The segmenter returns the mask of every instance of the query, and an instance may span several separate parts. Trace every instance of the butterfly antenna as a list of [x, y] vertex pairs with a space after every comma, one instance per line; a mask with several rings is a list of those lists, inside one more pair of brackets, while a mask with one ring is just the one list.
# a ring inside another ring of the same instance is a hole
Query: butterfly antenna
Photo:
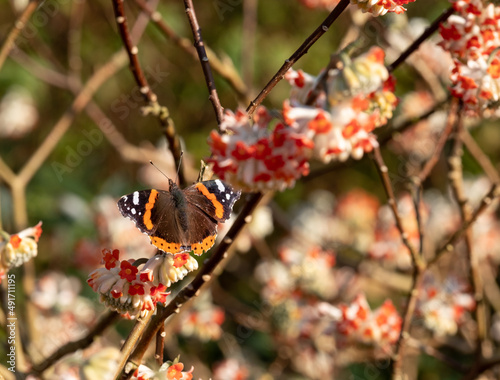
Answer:
[[180, 152], [179, 163], [176, 176], [175, 182], [177, 183], [179, 175], [179, 173], [182, 161], [183, 153], [183, 151]]
[[164, 176], [170, 181], [170, 178], [162, 171], [150, 160], [149, 163], [156, 169]]

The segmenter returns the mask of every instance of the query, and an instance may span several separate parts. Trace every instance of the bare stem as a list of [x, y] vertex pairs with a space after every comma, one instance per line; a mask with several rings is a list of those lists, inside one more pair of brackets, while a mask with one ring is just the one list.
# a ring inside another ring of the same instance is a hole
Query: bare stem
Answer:
[[421, 185], [427, 178], [430, 174], [432, 170], [439, 160], [440, 157], [446, 142], [448, 139], [455, 125], [457, 112], [458, 108], [458, 99], [454, 98], [453, 99], [448, 115], [448, 118], [444, 129], [441, 134], [432, 155], [414, 181], [417, 186]]
[[454, 244], [462, 237], [464, 233], [477, 219], [486, 209], [490, 206], [494, 199], [500, 197], [500, 184], [494, 184], [487, 193], [482, 199], [479, 206], [477, 208], [472, 214], [469, 219], [463, 221], [459, 229], [436, 251], [436, 255], [433, 259], [428, 262], [429, 266], [436, 263], [443, 254], [447, 252], [451, 252], [454, 248]]
[[138, 59], [138, 48], [134, 43], [129, 31], [127, 20], [124, 9], [123, 0], [112, 0], [118, 29], [128, 56], [129, 60], [130, 69], [133, 75], [141, 93], [143, 96], [147, 105], [146, 111], [153, 114], [158, 120], [165, 135], [168, 142], [169, 148], [172, 153], [174, 159], [175, 165], [179, 170], [178, 178], [181, 185], [185, 185], [186, 181], [183, 169], [180, 165], [181, 159], [181, 145], [175, 129], [174, 123], [170, 115], [168, 108], [159, 105], [156, 94], [152, 90], [147, 81]]
[[[478, 365], [482, 355], [482, 344], [486, 336], [486, 310], [484, 302], [483, 285], [479, 268], [479, 263], [477, 255], [474, 251], [473, 242], [472, 231], [469, 225], [465, 231], [465, 242], [472, 289], [476, 303], [475, 313], [475, 317], [477, 325], [476, 357]], [[472, 208], [466, 196], [463, 182], [462, 163], [463, 150], [462, 148], [463, 144], [460, 136], [463, 130], [463, 123], [459, 122], [456, 134], [454, 140], [454, 146], [448, 161], [449, 165], [449, 179], [454, 197], [459, 207], [462, 220], [463, 223], [472, 218]]]
[[450, 15], [454, 13], [454, 9], [455, 8], [451, 7], [446, 10], [425, 30], [420, 37], [415, 40], [392, 64], [388, 66], [388, 71], [391, 72], [395, 70], [399, 65], [406, 61], [406, 60], [413, 52], [417, 50], [422, 43], [426, 40], [439, 28], [440, 24], [446, 20]]
[[13, 47], [16, 39], [25, 26], [33, 12], [36, 10], [40, 0], [31, 0], [25, 9], [19, 17], [15, 22], [13, 26], [2, 45], [0, 48], [0, 70]]
[[283, 79], [285, 74], [301, 57], [307, 53], [309, 49], [330, 27], [333, 23], [342, 13], [346, 9], [350, 2], [350, 0], [341, 0], [329, 15], [291, 56], [287, 59], [285, 61], [283, 65], [252, 102], [251, 102], [247, 108], [247, 112], [250, 117], [275, 86], [279, 82]]
[[100, 335], [119, 318], [119, 314], [110, 311], [103, 315], [96, 325], [81, 339], [68, 343], [58, 349], [58, 350], [38, 364], [33, 365], [31, 372], [34, 375], [40, 375], [47, 369], [63, 357], [76, 351], [89, 347], [96, 337]]
[[186, 12], [192, 32], [194, 41], [194, 45], [198, 54], [209, 93], [209, 98], [215, 111], [217, 123], [220, 127], [223, 117], [223, 109], [221, 105], [215, 84], [212, 72], [201, 34], [201, 29], [199, 25], [192, 0], [183, 0]]
[[484, 152], [481, 148], [476, 142], [465, 127], [461, 133], [461, 138], [466, 148], [476, 161], [481, 167], [492, 183], [500, 183], [500, 176], [497, 170], [489, 158]]
[[388, 173], [388, 169], [384, 161], [379, 148], [378, 147], [373, 150], [373, 158], [380, 176], [388, 199], [388, 203], [393, 213], [396, 223], [396, 225], [400, 233], [403, 242], [410, 252], [413, 264], [416, 267], [423, 268], [424, 264], [421, 257], [408, 240], [408, 236], [404, 229], [401, 217], [398, 208], [391, 182]]

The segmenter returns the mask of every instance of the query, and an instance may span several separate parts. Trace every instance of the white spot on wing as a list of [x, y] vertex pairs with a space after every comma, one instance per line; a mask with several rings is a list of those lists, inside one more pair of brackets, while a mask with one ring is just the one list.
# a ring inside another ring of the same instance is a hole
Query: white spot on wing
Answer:
[[134, 208], [133, 209], [132, 207], [131, 212], [134, 216], [136, 213], [136, 209]]
[[134, 205], [138, 205], [139, 203], [139, 192], [137, 191], [136, 190], [133, 194], [133, 203]]
[[226, 190], [224, 184], [218, 179], [216, 180], [215, 181], [216, 185], [217, 183], [218, 189], [220, 192], [224, 192]]
[[229, 200], [230, 198], [230, 194], [226, 194], [226, 199]]

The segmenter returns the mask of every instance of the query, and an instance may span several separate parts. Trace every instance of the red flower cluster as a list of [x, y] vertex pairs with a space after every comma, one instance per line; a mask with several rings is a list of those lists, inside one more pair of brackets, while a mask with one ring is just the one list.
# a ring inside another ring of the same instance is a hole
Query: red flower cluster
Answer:
[[364, 295], [359, 294], [351, 305], [340, 305], [339, 307], [342, 313], [342, 317], [337, 324], [337, 330], [350, 341], [355, 341], [366, 344], [374, 344], [384, 348], [396, 342], [399, 337], [401, 329], [402, 320], [391, 301], [387, 300], [376, 310], [372, 311]]
[[255, 114], [252, 124], [243, 110], [238, 110], [235, 114], [231, 111], [226, 111], [221, 127], [222, 132], [227, 132], [222, 135], [213, 130], [209, 139], [212, 155], [208, 162], [212, 163], [215, 174], [239, 188], [250, 191], [281, 190], [293, 186], [296, 180], [309, 172], [308, 151], [313, 145], [311, 141], [293, 129], [278, 122], [270, 131], [269, 125], [272, 118], [264, 107], [260, 107]]
[[467, 111], [472, 114], [479, 115], [486, 111], [495, 111], [498, 107], [500, 91], [500, 52], [498, 48], [500, 44], [500, 6], [490, 1], [480, 0], [453, 0], [453, 6], [457, 13], [450, 16], [446, 22], [440, 26], [440, 32], [443, 40], [440, 44], [444, 49], [450, 52], [454, 60], [454, 66], [451, 73], [452, 86], [451, 91], [454, 96], [463, 100]]
[[351, 4], [356, 5], [364, 12], [368, 12], [375, 16], [379, 16], [384, 15], [388, 12], [393, 12], [398, 14], [403, 13], [407, 10], [402, 5], [416, 1], [414, 0], [351, 0]]
[[[351, 4], [356, 5], [364, 12], [368, 12], [376, 16], [385, 15], [387, 12], [402, 13], [407, 10], [402, 5], [416, 1], [414, 0], [351, 0]], [[300, 0], [304, 5], [310, 8], [316, 8], [333, 9], [338, 4], [339, 0]]]
[[332, 9], [338, 4], [339, 0], [300, 0], [306, 7], [311, 8], [320, 8], [330, 10]]
[[[371, 133], [374, 129], [383, 125], [392, 117], [392, 112], [397, 103], [397, 99], [393, 93], [394, 84], [384, 64], [384, 51], [377, 47], [353, 60], [342, 53], [338, 58], [343, 62], [342, 69], [332, 69], [326, 75], [326, 79], [317, 78], [299, 71], [288, 71], [286, 78], [292, 86], [291, 102], [284, 102], [283, 115], [285, 122], [304, 134], [314, 142], [314, 156], [324, 162], [332, 160], [346, 160], [351, 156], [357, 160], [378, 145], [375, 136]], [[321, 80], [326, 80], [326, 86], [318, 85]], [[324, 86], [326, 90], [319, 90]]]

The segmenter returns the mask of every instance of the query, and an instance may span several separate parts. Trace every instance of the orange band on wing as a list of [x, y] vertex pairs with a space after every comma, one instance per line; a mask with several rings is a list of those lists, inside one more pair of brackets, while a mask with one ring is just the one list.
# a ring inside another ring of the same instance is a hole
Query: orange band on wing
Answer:
[[154, 226], [151, 220], [151, 211], [154, 206], [155, 203], [158, 196], [158, 192], [154, 189], [152, 189], [149, 197], [148, 202], [145, 207], [145, 212], [143, 218], [144, 225], [145, 225], [148, 230], [151, 230]]
[[[181, 252], [181, 244], [177, 243], [171, 243], [161, 238], [153, 236], [150, 236], [150, 239], [153, 245], [157, 247], [159, 249], [165, 252], [173, 254], [179, 253]], [[185, 251], [184, 248], [182, 251]]]
[[211, 235], [204, 239], [202, 242], [198, 243], [191, 244], [191, 249], [196, 255], [200, 255], [211, 248], [214, 244], [216, 235]]
[[217, 199], [215, 195], [209, 192], [205, 185], [204, 185], [200, 182], [195, 185], [195, 186], [200, 192], [212, 202], [215, 208], [215, 211], [217, 218], [222, 219], [224, 214], [224, 210], [223, 206]]

